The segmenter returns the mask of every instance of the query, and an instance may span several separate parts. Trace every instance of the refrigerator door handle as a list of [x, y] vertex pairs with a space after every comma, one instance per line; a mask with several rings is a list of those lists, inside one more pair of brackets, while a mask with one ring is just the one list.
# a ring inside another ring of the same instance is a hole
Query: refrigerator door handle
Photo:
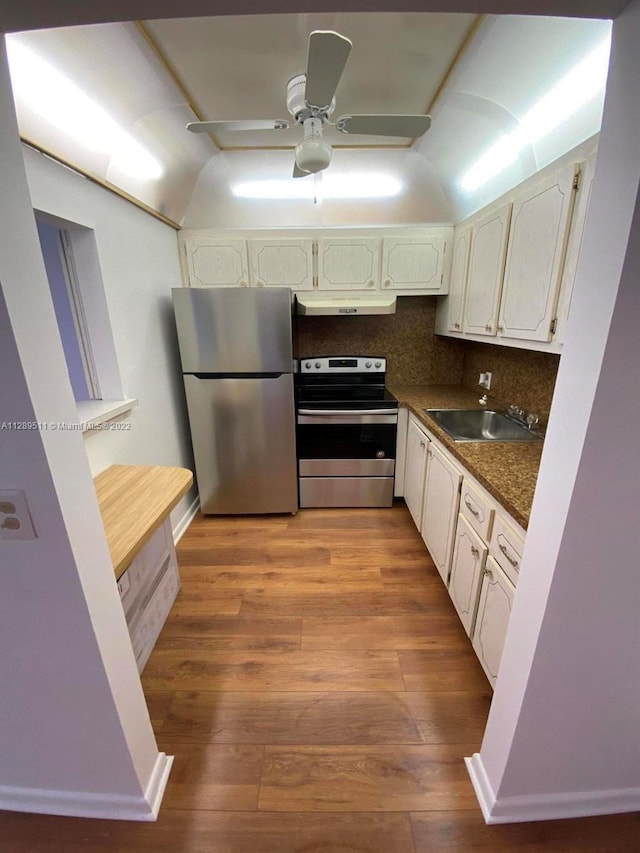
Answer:
[[236, 380], [249, 379], [277, 379], [286, 374], [282, 372], [252, 373], [199, 373], [184, 373], [185, 377], [190, 375], [200, 379], [232, 379]]

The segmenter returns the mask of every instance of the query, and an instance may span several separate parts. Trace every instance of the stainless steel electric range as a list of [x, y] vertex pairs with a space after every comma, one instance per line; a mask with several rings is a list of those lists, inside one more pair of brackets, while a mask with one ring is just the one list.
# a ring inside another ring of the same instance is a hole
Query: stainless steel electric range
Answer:
[[391, 506], [393, 501], [398, 402], [385, 388], [386, 358], [372, 356], [336, 356], [332, 357], [308, 357], [300, 360], [296, 381], [297, 445], [300, 507], [372, 507]]

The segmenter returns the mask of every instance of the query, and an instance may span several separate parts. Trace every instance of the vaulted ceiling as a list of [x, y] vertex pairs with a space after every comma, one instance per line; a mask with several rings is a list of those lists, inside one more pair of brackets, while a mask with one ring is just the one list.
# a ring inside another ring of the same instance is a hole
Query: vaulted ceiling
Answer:
[[[432, 113], [432, 129], [419, 140], [348, 136], [329, 130], [325, 137], [336, 146], [335, 175], [379, 166], [403, 176], [407, 192], [438, 195], [438, 209], [432, 217], [456, 220], [599, 130], [603, 91], [598, 91], [545, 137], [524, 146], [510, 167], [488, 186], [466, 195], [459, 187], [460, 177], [486, 149], [517, 126], [539, 100], [609, 33], [608, 22], [576, 19], [506, 17], [459, 14], [380, 12], [265, 15], [159, 20], [32, 31], [8, 37], [21, 135], [26, 139], [131, 194], [177, 222], [205, 224], [188, 215], [195, 198], [210, 197], [213, 206], [223, 183], [245, 173], [248, 179], [265, 176], [291, 180], [292, 148], [300, 137], [299, 129], [196, 136], [185, 131], [185, 124], [195, 119], [249, 119], [288, 118], [285, 99], [287, 81], [305, 68], [308, 36], [313, 29], [334, 29], [352, 39], [354, 46], [337, 94], [337, 114], [353, 112]], [[424, 215], [415, 198], [402, 216], [417, 219]], [[60, 93], [68, 93], [61, 107], [55, 101]], [[46, 91], [45, 107], [37, 100]]]

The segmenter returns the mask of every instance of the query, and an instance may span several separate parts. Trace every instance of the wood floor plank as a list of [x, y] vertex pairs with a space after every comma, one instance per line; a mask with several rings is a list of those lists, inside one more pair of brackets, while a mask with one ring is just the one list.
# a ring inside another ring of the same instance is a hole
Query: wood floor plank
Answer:
[[169, 686], [176, 690], [245, 690], [268, 689], [296, 691], [403, 689], [402, 677], [396, 653], [389, 651], [307, 651], [289, 650], [265, 651], [165, 651], [160, 649], [155, 651], [146, 667], [143, 678], [145, 686], [157, 689]]
[[227, 692], [192, 691], [187, 693], [176, 693], [162, 726], [159, 742], [163, 750], [165, 738], [186, 742], [280, 744], [420, 744], [423, 739], [403, 693], [388, 691], [365, 692], [351, 691], [297, 693], [266, 691]]
[[243, 592], [236, 590], [213, 590], [204, 599], [200, 591], [196, 592], [190, 589], [189, 584], [183, 584], [170, 615], [178, 616], [187, 615], [191, 616], [204, 615], [210, 616], [223, 615], [238, 615], [243, 601]]
[[469, 643], [467, 636], [460, 624], [451, 619], [450, 614], [441, 612], [435, 607], [426, 615], [360, 616], [357, 620], [350, 616], [316, 616], [303, 618], [302, 649], [394, 649], [398, 650], [452, 648], [467, 648]]
[[218, 589], [253, 590], [302, 593], [309, 592], [332, 592], [385, 591], [379, 570], [364, 567], [358, 571], [346, 571], [333, 567], [309, 568], [309, 566], [268, 568], [253, 566], [197, 566], [187, 565], [181, 567], [181, 575], [183, 582], [189, 582], [189, 587], [195, 594], [206, 595], [209, 591], [208, 586]]
[[193, 810], [202, 809], [217, 811], [255, 811], [262, 771], [264, 747], [256, 745], [201, 744], [187, 745], [179, 739], [175, 740], [162, 736], [162, 748], [167, 754], [174, 755], [174, 762], [167, 785], [166, 796], [172, 808]]
[[406, 690], [419, 692], [430, 691], [439, 691], [484, 692], [488, 683], [486, 677], [470, 645], [466, 648], [437, 650], [421, 650], [399, 651], [398, 654]]
[[[492, 698], [492, 692], [487, 682], [483, 692], [412, 692], [408, 691], [401, 694], [406, 707], [416, 722], [425, 743], [439, 743], [454, 744], [458, 743], [477, 744], [473, 752], [479, 751]], [[168, 717], [171, 715], [172, 705]]]
[[330, 548], [306, 544], [296, 548], [291, 547], [287, 544], [272, 544], [269, 549], [265, 549], [264, 544], [258, 542], [252, 547], [240, 547], [234, 546], [222, 547], [218, 544], [214, 547], [206, 547], [182, 549], [180, 557], [186, 565], [229, 566], [268, 566], [277, 568], [284, 567], [308, 566], [312, 565], [325, 566], [330, 562]]
[[463, 760], [464, 755], [471, 753], [462, 746], [422, 745], [418, 746], [340, 746], [266, 747], [263, 775], [258, 804], [259, 810], [280, 811], [370, 811], [449, 810], [468, 809], [478, 805]]
[[156, 646], [156, 650], [207, 650], [252, 649], [256, 650], [299, 649], [301, 645], [302, 620], [293, 617], [277, 619], [261, 618], [247, 618], [236, 616], [192, 616], [172, 613], [161, 634]]
[[350, 615], [354, 618], [365, 616], [428, 613], [431, 605], [429, 597], [423, 592], [404, 591], [391, 593], [386, 591], [358, 592], [345, 594], [327, 593], [322, 595], [306, 594], [291, 594], [250, 591], [245, 594], [240, 610], [241, 615], [268, 615], [274, 617], [296, 615], [304, 618], [310, 616], [331, 616]]
[[523, 848], [535, 853], [631, 853], [640, 848], [640, 814], [611, 815], [573, 820], [560, 820], [487, 826], [478, 810], [473, 809], [466, 812], [420, 812], [411, 814], [413, 827], [416, 853], [455, 853], [481, 851], [485, 853], [513, 853]]

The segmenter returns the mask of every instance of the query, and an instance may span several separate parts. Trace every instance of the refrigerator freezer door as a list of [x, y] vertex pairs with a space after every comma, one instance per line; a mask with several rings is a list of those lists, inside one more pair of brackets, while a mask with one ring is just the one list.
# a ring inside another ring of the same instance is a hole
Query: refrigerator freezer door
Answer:
[[183, 373], [283, 373], [292, 371], [292, 299], [290, 289], [277, 287], [263, 289], [241, 288], [208, 289], [204, 288], [177, 288], [172, 290]]
[[184, 378], [202, 513], [207, 514], [238, 514], [294, 512], [298, 509], [293, 382], [292, 374], [283, 374], [275, 378], [199, 378], [188, 374]]

